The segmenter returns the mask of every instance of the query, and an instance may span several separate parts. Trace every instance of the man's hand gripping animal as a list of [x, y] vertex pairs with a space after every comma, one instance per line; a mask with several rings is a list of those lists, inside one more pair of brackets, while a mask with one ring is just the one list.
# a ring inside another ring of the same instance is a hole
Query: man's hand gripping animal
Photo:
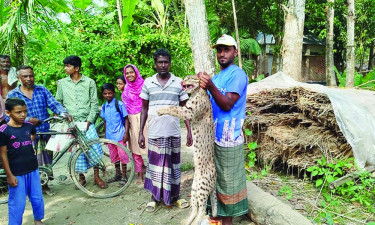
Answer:
[[189, 120], [192, 128], [192, 133], [194, 142], [193, 144], [195, 148], [194, 153], [194, 165], [195, 167], [193, 183], [191, 193], [191, 203], [192, 211], [185, 224], [192, 224], [195, 219], [195, 224], [200, 224], [201, 220], [205, 213], [207, 200], [209, 195], [211, 196], [212, 213], [214, 217], [217, 216], [216, 180], [216, 170], [214, 162], [214, 139], [215, 141], [214, 127], [211, 102], [209, 97], [206, 91], [199, 87], [199, 80], [197, 76], [193, 75], [185, 78], [182, 85], [186, 88], [185, 91], [191, 96], [184, 107], [176, 106], [171, 106], [157, 110], [158, 115], [169, 115], [177, 117], [183, 120]]

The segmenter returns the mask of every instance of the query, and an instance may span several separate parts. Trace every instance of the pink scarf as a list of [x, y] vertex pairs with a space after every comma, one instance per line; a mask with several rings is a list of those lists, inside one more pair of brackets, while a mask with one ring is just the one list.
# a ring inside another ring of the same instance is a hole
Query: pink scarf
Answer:
[[[139, 96], [141, 92], [143, 86], [144, 80], [141, 76], [137, 67], [131, 64], [124, 66], [124, 75], [126, 82], [126, 84], [124, 90], [122, 94], [122, 100], [124, 103], [126, 107], [128, 114], [136, 114], [140, 112], [142, 107], [142, 100]], [[127, 79], [125, 74], [126, 70], [126, 68], [131, 66], [134, 70], [136, 75], [135, 81], [131, 82]]]

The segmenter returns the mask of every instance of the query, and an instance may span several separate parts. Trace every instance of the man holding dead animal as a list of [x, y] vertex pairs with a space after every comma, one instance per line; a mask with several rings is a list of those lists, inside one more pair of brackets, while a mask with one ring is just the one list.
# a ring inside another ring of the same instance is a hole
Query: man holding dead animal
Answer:
[[[198, 74], [201, 88], [208, 90], [212, 104], [214, 124], [216, 128], [215, 143], [215, 162], [217, 174], [217, 191], [218, 203], [217, 218], [210, 218], [207, 224], [216, 221], [221, 221], [223, 225], [232, 224], [232, 217], [244, 215], [248, 212], [248, 208], [246, 184], [246, 177], [244, 163], [244, 136], [242, 131], [242, 127], [245, 117], [246, 95], [248, 80], [246, 73], [240, 68], [234, 64], [234, 60], [238, 52], [236, 42], [233, 37], [224, 34], [217, 41], [213, 48], [215, 48], [217, 53], [217, 59], [220, 65], [220, 72], [211, 78], [204, 71]], [[208, 211], [210, 211], [210, 201], [208, 201]]]

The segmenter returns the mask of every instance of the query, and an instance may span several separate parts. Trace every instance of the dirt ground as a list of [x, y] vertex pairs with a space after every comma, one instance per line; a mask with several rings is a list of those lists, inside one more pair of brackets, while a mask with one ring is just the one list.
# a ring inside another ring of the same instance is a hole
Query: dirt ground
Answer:
[[[45, 206], [45, 224], [55, 225], [76, 224], [80, 225], [119, 224], [140, 224], [144, 225], [165, 224], [180, 224], [182, 220], [188, 216], [190, 209], [180, 209], [176, 206], [169, 210], [165, 205], [160, 205], [154, 213], [149, 213], [144, 210], [150, 196], [144, 189], [142, 185], [138, 185], [133, 182], [131, 186], [123, 193], [119, 196], [107, 199], [98, 199], [90, 197], [81, 191], [74, 189], [74, 182], [69, 178], [64, 181], [57, 181], [57, 179], [50, 182], [50, 186], [55, 193], [55, 196], [44, 196]], [[189, 197], [193, 175], [193, 170], [182, 172], [181, 191], [181, 196], [189, 201]], [[186, 147], [186, 130], [182, 128], [182, 164], [193, 163], [193, 147]], [[33, 224], [33, 216], [30, 202], [27, 202], [26, 208], [23, 219], [23, 224]], [[58, 163], [54, 168], [55, 177], [68, 174], [64, 160]], [[7, 215], [7, 203], [0, 205], [0, 224], [7, 224], [8, 220]], [[234, 224], [251, 224], [251, 222], [244, 217], [239, 217], [234, 219]], [[65, 161], [68, 160], [66, 155]]]

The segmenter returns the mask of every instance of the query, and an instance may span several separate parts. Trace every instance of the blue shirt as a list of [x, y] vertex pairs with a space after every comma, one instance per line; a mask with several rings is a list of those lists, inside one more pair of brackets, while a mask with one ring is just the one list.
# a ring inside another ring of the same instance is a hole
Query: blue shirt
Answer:
[[[16, 97], [23, 99], [25, 101], [27, 108], [27, 113], [26, 121], [29, 121], [29, 118], [32, 117], [36, 118], [42, 121], [48, 118], [49, 116], [47, 109], [48, 108], [54, 112], [54, 113], [59, 115], [63, 113], [68, 112], [65, 109], [53, 96], [44, 86], [36, 85], [35, 84], [32, 99], [30, 99], [20, 90], [20, 86], [12, 90], [8, 93], [7, 98], [11, 98]], [[35, 128], [37, 132], [45, 132], [49, 131], [49, 123], [43, 123]], [[9, 121], [9, 116], [5, 116], [6, 121]]]
[[102, 105], [102, 108], [100, 116], [106, 121], [106, 138], [115, 141], [119, 141], [123, 140], [123, 137], [125, 133], [125, 128], [122, 121], [124, 121], [126, 116], [128, 115], [124, 104], [122, 101], [118, 101], [118, 105], [121, 113], [123, 118], [122, 120], [120, 113], [116, 110], [115, 103], [116, 99], [114, 98], [110, 103], [106, 102], [106, 103]]
[[232, 65], [220, 71], [220, 73], [215, 75], [212, 79], [213, 82], [220, 92], [225, 95], [225, 93], [237, 93], [240, 97], [229, 111], [225, 111], [220, 108], [216, 103], [212, 96], [210, 94], [210, 98], [212, 105], [213, 113], [213, 117], [215, 125], [216, 135], [215, 139], [215, 143], [223, 147], [233, 147], [242, 144], [244, 140], [242, 128], [245, 118], [246, 96], [247, 90], [248, 78], [245, 72], [236, 65]]

